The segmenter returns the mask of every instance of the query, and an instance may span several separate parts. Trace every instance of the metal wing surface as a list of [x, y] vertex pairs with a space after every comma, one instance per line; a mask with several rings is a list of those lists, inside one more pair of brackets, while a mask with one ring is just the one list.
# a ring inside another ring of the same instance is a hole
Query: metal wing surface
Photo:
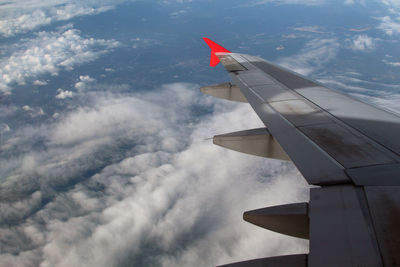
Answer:
[[313, 266], [396, 266], [400, 264], [400, 117], [396, 114], [375, 107], [338, 92], [329, 89], [317, 82], [260, 58], [242, 54], [232, 53], [220, 46], [213, 46], [212, 40], [206, 39], [213, 55], [211, 65], [215, 66], [220, 61], [231, 77], [231, 82], [202, 88], [203, 92], [217, 97], [249, 103], [266, 126], [262, 128], [215, 136], [214, 143], [235, 150], [255, 155], [292, 161], [310, 185], [320, 186], [310, 189], [310, 203], [297, 203], [245, 212], [244, 219], [259, 226], [282, 233], [310, 240], [309, 254], [268, 258], [232, 264], [232, 266]]

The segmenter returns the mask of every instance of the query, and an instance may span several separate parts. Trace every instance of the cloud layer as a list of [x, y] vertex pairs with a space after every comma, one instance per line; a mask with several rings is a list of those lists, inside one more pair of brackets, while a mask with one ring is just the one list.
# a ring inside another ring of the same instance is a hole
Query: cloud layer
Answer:
[[[306, 251], [307, 243], [259, 229], [242, 221], [241, 216], [243, 211], [270, 205], [307, 200], [307, 185], [290, 163], [258, 158], [229, 151], [214, 146], [204, 139], [215, 134], [260, 126], [260, 121], [248, 105], [234, 105], [199, 95], [197, 87], [187, 84], [171, 84], [153, 92], [142, 95], [116, 95], [108, 93], [86, 93], [85, 106], [60, 117], [58, 122], [35, 129], [20, 130], [19, 141], [45, 139], [46, 150], [32, 150], [8, 161], [2, 170], [9, 180], [1, 186], [1, 225], [3, 254], [0, 260], [0, 265], [16, 266], [71, 266], [75, 265], [106, 266], [141, 265], [152, 266], [207, 266], [248, 258]], [[213, 115], [198, 117], [198, 113], [202, 108], [213, 109]], [[2, 149], [14, 149], [11, 140]], [[13, 227], [7, 227], [13, 221]]]

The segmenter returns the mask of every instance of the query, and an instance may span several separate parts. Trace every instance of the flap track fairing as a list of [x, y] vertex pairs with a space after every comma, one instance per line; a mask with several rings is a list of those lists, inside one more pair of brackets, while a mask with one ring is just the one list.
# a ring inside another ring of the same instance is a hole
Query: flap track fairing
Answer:
[[289, 156], [286, 153], [276, 140], [269, 132], [267, 128], [256, 128], [258, 129], [253, 129], [242, 131], [219, 135], [213, 137], [213, 143], [220, 146], [236, 151], [248, 154], [269, 158], [283, 160], [290, 160]]
[[263, 228], [287, 235], [305, 239], [309, 239], [309, 224], [308, 207], [308, 203], [296, 203], [292, 204], [289, 204], [264, 208], [250, 211], [246, 211], [243, 215], [243, 219], [248, 222], [256, 225]]
[[241, 91], [239, 87], [229, 82], [225, 83], [223, 83], [214, 85], [206, 86], [200, 88], [200, 91], [205, 94], [210, 95], [215, 97], [229, 100], [239, 102], [248, 103], [247, 99], [244, 96]]

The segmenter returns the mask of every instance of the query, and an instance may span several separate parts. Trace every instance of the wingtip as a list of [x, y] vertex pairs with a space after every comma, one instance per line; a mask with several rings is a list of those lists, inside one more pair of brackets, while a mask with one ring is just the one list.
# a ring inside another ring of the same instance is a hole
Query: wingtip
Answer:
[[223, 52], [230, 53], [232, 52], [228, 50], [217, 43], [206, 37], [203, 37], [203, 39], [207, 44], [210, 48], [212, 50], [215, 52]]
[[206, 37], [202, 37], [202, 39], [206, 42], [209, 47], [210, 45], [210, 43], [214, 42], [210, 39]]
[[220, 60], [215, 53], [223, 52], [227, 53], [231, 53], [230, 51], [218, 44], [210, 39], [206, 37], [203, 37], [203, 39], [211, 49], [210, 64], [211, 67], [215, 67], [220, 61]]

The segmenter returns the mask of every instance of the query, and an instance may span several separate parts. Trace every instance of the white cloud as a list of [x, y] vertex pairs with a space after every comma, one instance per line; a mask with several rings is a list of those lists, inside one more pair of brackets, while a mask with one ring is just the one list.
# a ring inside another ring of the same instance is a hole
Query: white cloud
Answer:
[[31, 84], [41, 86], [47, 85], [47, 81], [37, 80], [36, 80]]
[[147, 38], [136, 37], [129, 40], [132, 42], [132, 48], [134, 48], [134, 49], [146, 47], [147, 48], [152, 46], [159, 45], [161, 42], [159, 40], [155, 39]]
[[400, 62], [395, 62], [389, 61], [385, 59], [381, 60], [386, 64], [394, 67], [400, 67]]
[[395, 35], [400, 33], [400, 22], [398, 19], [394, 19], [389, 16], [385, 16], [378, 19], [382, 22], [378, 25], [378, 29], [379, 29], [383, 30], [386, 34], [390, 36]]
[[72, 91], [66, 90], [65, 91], [60, 88], [57, 91], [57, 95], [55, 96], [57, 99], [61, 99], [72, 98], [74, 94]]
[[298, 5], [317, 6], [322, 5], [326, 3], [326, 0], [302, 0], [304, 1], [298, 0], [258, 0], [251, 2], [241, 6], [251, 7], [259, 5], [269, 4], [274, 3], [272, 4], [285, 5]]
[[34, 110], [30, 107], [31, 106], [25, 105], [21, 108], [25, 111], [29, 111]]
[[0, 34], [7, 37], [22, 32], [26, 32], [37, 28], [44, 25], [48, 25], [57, 21], [66, 21], [78, 16], [98, 14], [110, 10], [120, 3], [125, 2], [125, 0], [118, 0], [114, 1], [108, 0], [102, 0], [98, 1], [90, 0], [85, 1], [67, 0], [30, 0], [26, 1], [12, 0], [0, 5]]
[[381, 0], [382, 3], [391, 8], [399, 8], [400, 10], [400, 2], [396, 0]]
[[169, 15], [171, 18], [176, 19], [180, 18], [186, 15], [187, 15], [187, 11], [185, 10], [180, 10], [172, 12]]
[[[357, 81], [355, 82], [350, 80], [349, 77], [337, 76], [336, 76], [332, 78], [326, 78], [318, 79], [318, 81], [327, 86], [332, 86], [332, 88], [339, 88], [343, 90], [350, 90], [354, 92], [371, 92], [371, 90], [367, 89], [366, 88], [359, 85], [359, 83], [361, 83], [361, 81]], [[352, 81], [353, 83], [354, 84], [358, 84], [358, 85], [351, 85]], [[347, 80], [344, 83], [343, 80]]]
[[400, 108], [398, 104], [400, 100], [400, 94], [387, 91], [381, 91], [372, 96], [370, 95], [356, 94], [352, 94], [355, 96], [359, 98], [368, 103], [370, 103], [374, 104], [378, 106], [382, 109], [390, 111], [396, 113], [400, 116]]
[[[27, 140], [45, 139], [46, 149], [25, 149], [22, 155], [10, 160], [9, 167], [1, 168], [2, 176], [9, 177], [2, 189], [2, 197], [14, 196], [14, 202], [0, 202], [1, 214], [7, 214], [7, 219], [14, 222], [12, 227], [1, 228], [2, 235], [15, 242], [4, 243], [0, 266], [12, 262], [20, 266], [72, 266], [76, 265], [95, 266], [140, 265], [146, 263], [164, 266], [209, 266], [243, 259], [288, 253], [299, 253], [307, 251], [307, 242], [272, 233], [241, 221], [242, 211], [271, 205], [307, 200], [307, 185], [291, 163], [254, 157], [216, 147], [204, 139], [215, 134], [261, 126], [261, 122], [249, 105], [229, 103], [199, 95], [197, 86], [185, 84], [172, 84], [155, 91], [139, 95], [117, 95], [109, 93], [89, 92], [82, 95], [83, 102], [67, 114], [61, 115], [56, 123], [20, 130], [18, 145]], [[213, 116], [198, 116], [199, 107], [213, 110]], [[17, 197], [28, 190], [33, 193], [24, 200]]]
[[277, 62], [281, 65], [294, 71], [304, 75], [308, 75], [320, 68], [326, 63], [335, 58], [338, 52], [340, 45], [336, 39], [314, 39], [308, 42], [307, 42], [303, 49], [296, 55], [282, 58]]
[[37, 107], [33, 108], [28, 105], [24, 105], [23, 107], [22, 105], [22, 109], [27, 112], [29, 112], [29, 114], [33, 117], [34, 117], [38, 116], [43, 115], [45, 114], [42, 108], [41, 107]]
[[351, 41], [351, 43], [350, 48], [354, 50], [363, 51], [371, 51], [375, 49], [376, 45], [376, 40], [366, 35], [356, 35]]
[[78, 90], [80, 91], [85, 90], [88, 86], [90, 84], [95, 82], [96, 80], [87, 75], [82, 75], [78, 78], [80, 79], [75, 83], [74, 87]]
[[9, 126], [10, 125], [4, 124], [6, 123], [1, 123], [0, 126], [0, 134], [7, 132], [9, 132], [11, 130]]
[[395, 67], [400, 67], [400, 62], [387, 62], [387, 64], [388, 64]]
[[387, 10], [390, 15], [388, 15], [381, 17], [377, 18], [380, 22], [380, 23], [377, 28], [380, 29], [390, 36], [396, 35], [400, 33], [400, 2], [396, 0], [381, 0], [380, 2], [387, 7]]
[[361, 4], [361, 5], [365, 6], [365, 0], [345, 0], [344, 3], [346, 5], [353, 5], [357, 3]]
[[23, 47], [14, 52], [10, 57], [0, 59], [0, 77], [3, 77], [0, 81], [0, 91], [10, 91], [13, 84], [16, 83], [21, 85], [25, 84], [27, 79], [49, 73], [56, 76], [61, 69], [72, 70], [74, 66], [95, 60], [101, 55], [118, 46], [118, 42], [113, 40], [109, 40], [86, 38], [81, 37], [79, 31], [75, 29], [67, 29], [59, 32], [42, 32], [38, 33], [36, 38], [24, 41]]
[[321, 28], [322, 27], [316, 26], [304, 26], [302, 27], [294, 27], [293, 30], [298, 31], [304, 32], [319, 33], [328, 33]]
[[87, 83], [93, 82], [96, 80], [88, 75], [82, 75], [79, 77], [80, 81], [85, 82], [89, 82]]

